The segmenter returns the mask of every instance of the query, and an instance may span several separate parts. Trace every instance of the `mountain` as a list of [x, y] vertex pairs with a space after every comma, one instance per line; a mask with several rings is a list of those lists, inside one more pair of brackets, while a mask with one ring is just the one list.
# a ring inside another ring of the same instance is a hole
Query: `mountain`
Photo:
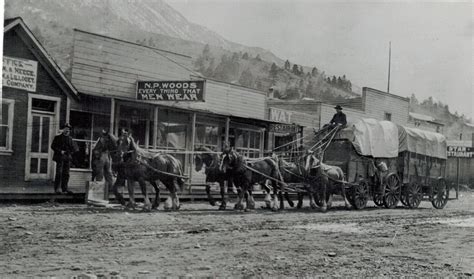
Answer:
[[[307, 97], [334, 101], [338, 98], [347, 98], [358, 96], [350, 90], [342, 90], [335, 77], [327, 81], [323, 72], [308, 76], [314, 66], [293, 65], [297, 70], [286, 68], [286, 62], [269, 51], [258, 47], [250, 47], [229, 41], [218, 34], [202, 26], [190, 22], [165, 2], [160, 0], [22, 0], [5, 0], [5, 18], [21, 16], [26, 23], [68, 76], [70, 69], [70, 57], [72, 49], [74, 28], [158, 48], [188, 55], [194, 58], [197, 69], [208, 77], [266, 91], [272, 86], [277, 87], [281, 98], [298, 98]], [[207, 60], [199, 62], [205, 49], [207, 53]], [[278, 67], [270, 73], [273, 64]]]

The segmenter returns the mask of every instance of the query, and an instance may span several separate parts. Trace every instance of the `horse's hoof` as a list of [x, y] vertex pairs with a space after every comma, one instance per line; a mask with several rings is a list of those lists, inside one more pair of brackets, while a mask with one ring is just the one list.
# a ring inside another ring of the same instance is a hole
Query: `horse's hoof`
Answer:
[[317, 209], [318, 207], [315, 203], [311, 203], [310, 205], [311, 209]]
[[219, 206], [219, 210], [225, 210], [226, 208], [226, 204], [222, 204]]
[[321, 211], [322, 213], [326, 213], [328, 209], [327, 207], [321, 207]]
[[302, 207], [302, 203], [297, 203], [297, 204], [296, 208], [299, 209], [303, 208]]
[[288, 205], [292, 208], [294, 207], [294, 203], [292, 201], [288, 201]]
[[250, 210], [254, 210], [255, 208], [255, 203], [249, 203], [247, 206], [248, 209]]
[[214, 201], [209, 201], [210, 205], [212, 206], [216, 206], [216, 202]]

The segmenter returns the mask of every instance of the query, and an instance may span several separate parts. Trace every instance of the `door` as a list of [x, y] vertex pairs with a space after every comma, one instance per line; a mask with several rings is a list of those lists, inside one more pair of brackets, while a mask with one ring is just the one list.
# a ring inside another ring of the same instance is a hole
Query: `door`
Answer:
[[32, 112], [32, 123], [30, 139], [31, 144], [29, 152], [30, 156], [29, 157], [29, 177], [32, 179], [49, 179], [51, 176], [51, 157], [50, 147], [52, 138], [53, 124], [53, 115]]

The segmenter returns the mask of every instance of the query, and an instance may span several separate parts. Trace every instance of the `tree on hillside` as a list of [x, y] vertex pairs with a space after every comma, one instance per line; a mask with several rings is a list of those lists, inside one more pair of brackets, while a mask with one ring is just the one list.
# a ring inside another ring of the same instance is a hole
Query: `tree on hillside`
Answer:
[[284, 64], [284, 69], [288, 71], [289, 71], [291, 66], [289, 60], [286, 60]]
[[296, 75], [299, 75], [299, 68], [297, 64], [294, 64], [292, 68], [292, 73]]
[[259, 61], [263, 61], [262, 60], [259, 54], [257, 54], [255, 58], [255, 60]]
[[231, 61], [239, 61], [239, 57], [238, 53], [234, 52], [231, 59], [233, 60]]
[[313, 97], [313, 93], [314, 87], [312, 80], [311, 82], [310, 80], [306, 88], [304, 96], [309, 97]]
[[246, 51], [242, 56], [243, 61], [244, 60], [248, 60], [249, 59], [249, 55]]
[[301, 65], [299, 68], [299, 74], [301, 77], [304, 73], [303, 67]]
[[214, 73], [214, 65], [215, 67], [214, 63], [215, 59], [213, 58], [212, 57], [209, 61], [209, 66], [202, 72], [201, 73], [208, 77], [212, 77]]
[[209, 56], [210, 58], [210, 48], [209, 44], [206, 44], [203, 49], [202, 54], [202, 55], [206, 60]]
[[249, 68], [246, 68], [242, 73], [239, 79], [239, 84], [240, 84], [247, 87], [253, 87], [255, 79], [252, 73]]
[[318, 69], [315, 67], [313, 67], [311, 73], [312, 76], [314, 76], [318, 75]]
[[275, 78], [276, 78], [277, 75], [279, 71], [279, 67], [274, 63], [272, 63], [269, 73], [270, 77]]

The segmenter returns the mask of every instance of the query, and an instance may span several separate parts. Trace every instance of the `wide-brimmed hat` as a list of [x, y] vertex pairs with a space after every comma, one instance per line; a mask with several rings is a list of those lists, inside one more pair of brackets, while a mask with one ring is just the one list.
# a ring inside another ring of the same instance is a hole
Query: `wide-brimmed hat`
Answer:
[[69, 123], [65, 123], [67, 124], [64, 124], [63, 129], [66, 128], [72, 129], [72, 127]]
[[338, 110], [342, 110], [343, 109], [340, 105], [336, 105], [334, 108]]

